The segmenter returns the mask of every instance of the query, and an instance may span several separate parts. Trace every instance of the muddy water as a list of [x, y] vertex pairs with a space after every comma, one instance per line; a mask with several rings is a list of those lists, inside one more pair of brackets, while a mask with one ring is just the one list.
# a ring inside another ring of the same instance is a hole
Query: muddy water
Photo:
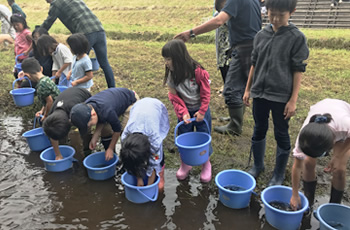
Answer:
[[[24, 126], [20, 117], [0, 117], [0, 229], [273, 229], [265, 220], [262, 206], [257, 197], [253, 197], [249, 208], [238, 210], [229, 209], [221, 204], [218, 199], [218, 192], [214, 183], [209, 185], [201, 184], [197, 175], [190, 176], [189, 181], [179, 182], [175, 178], [176, 169], [165, 169], [165, 184], [164, 193], [160, 194], [157, 202], [144, 204], [134, 204], [126, 200], [120, 180], [120, 175], [105, 181], [94, 181], [89, 179], [82, 163], [81, 147], [78, 141], [78, 136], [74, 134], [70, 136], [71, 144], [78, 150], [75, 156], [79, 161], [73, 168], [61, 173], [51, 173], [45, 171], [38, 152], [31, 152], [21, 134], [25, 131], [32, 128], [28, 125]], [[302, 229], [318, 229], [318, 222], [312, 218], [310, 225], [310, 220], [305, 220]]]

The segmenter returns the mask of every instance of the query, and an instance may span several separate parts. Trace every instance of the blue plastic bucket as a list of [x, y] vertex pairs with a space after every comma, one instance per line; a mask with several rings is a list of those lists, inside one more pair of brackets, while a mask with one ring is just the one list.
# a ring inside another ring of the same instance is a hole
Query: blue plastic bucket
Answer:
[[299, 228], [303, 217], [304, 212], [307, 211], [309, 204], [307, 199], [300, 191], [299, 194], [301, 201], [301, 209], [294, 211], [286, 211], [282, 210], [272, 207], [269, 203], [273, 201], [277, 201], [285, 203], [289, 203], [292, 195], [292, 188], [285, 186], [276, 185], [278, 186], [272, 186], [264, 189], [261, 195], [261, 198], [263, 202], [265, 210], [265, 216], [268, 223], [274, 227], [278, 229], [289, 230], [294, 230]]
[[344, 205], [332, 203], [328, 203], [320, 206], [314, 213], [315, 217], [319, 220], [320, 224], [320, 230], [328, 230], [345, 229], [349, 230], [350, 228], [350, 207]]
[[92, 63], [92, 71], [96, 71], [100, 69], [99, 68], [100, 66], [98, 61], [97, 58], [90, 58]]
[[[239, 170], [235, 170], [231, 169], [232, 170], [225, 170], [218, 173], [215, 178], [215, 182], [219, 189], [219, 199], [221, 203], [230, 208], [237, 209], [241, 209], [249, 206], [251, 195], [256, 185], [256, 180], [249, 174], [243, 171]], [[243, 189], [239, 191], [233, 191], [224, 187], [228, 186], [235, 186]]]
[[[153, 202], [157, 200], [159, 191], [158, 186], [160, 179], [161, 178], [157, 175], [155, 182], [151, 185], [141, 186], [137, 186], [137, 178], [129, 173], [126, 172], [122, 175], [121, 180], [122, 182], [125, 186], [125, 195], [128, 200], [134, 203], [145, 203], [151, 201]], [[145, 179], [144, 177], [144, 184], [147, 184], [148, 178], [147, 176]]]
[[69, 88], [66, 86], [61, 86], [59, 85], [57, 86], [60, 91], [61, 92], [62, 92], [67, 89]]
[[36, 118], [34, 118], [34, 122], [33, 129], [26, 132], [22, 134], [22, 137], [26, 138], [28, 144], [32, 152], [33, 151], [41, 151], [51, 146], [51, 143], [49, 139], [45, 134], [43, 130], [43, 128], [39, 127], [40, 128], [35, 128], [36, 126]]
[[29, 82], [31, 87], [32, 87], [30, 80], [26, 77], [22, 78], [20, 78], [15, 80], [13, 83], [13, 88], [10, 92], [10, 93], [12, 96], [15, 104], [20, 107], [28, 106], [33, 104], [34, 102], [34, 94], [35, 90], [34, 88], [21, 88], [15, 89], [15, 83], [20, 80], [27, 79]]
[[73, 157], [75, 153], [75, 149], [70, 146], [62, 145], [60, 145], [59, 148], [60, 152], [64, 159], [59, 160], [55, 160], [55, 154], [53, 148], [54, 147], [51, 147], [45, 150], [40, 154], [40, 158], [44, 163], [46, 170], [52, 172], [61, 172], [66, 170], [72, 167]]
[[[175, 144], [178, 148], [181, 158], [184, 163], [188, 165], [195, 166], [201, 165], [208, 161], [209, 157], [209, 147], [211, 142], [211, 138], [210, 133], [200, 132], [192, 132], [184, 133], [178, 136], [177, 135], [177, 131], [179, 127], [184, 123], [184, 121], [180, 121], [175, 128], [174, 134], [175, 140]], [[209, 126], [206, 120], [204, 119], [207, 126], [208, 130], [210, 130]], [[190, 121], [195, 121], [197, 118], [191, 118]]]
[[17, 72], [18, 73], [22, 71], [22, 67], [20, 66], [23, 64], [18, 62], [18, 57], [23, 56], [24, 56], [24, 53], [21, 54], [17, 55], [16, 54], [15, 61], [15, 68]]
[[90, 179], [97, 180], [105, 180], [110, 178], [114, 176], [115, 174], [116, 169], [116, 165], [118, 161], [118, 157], [115, 153], [113, 157], [111, 160], [107, 161], [105, 159], [105, 152], [97, 152], [92, 154], [91, 154], [86, 157], [83, 162], [84, 165], [87, 169], [88, 175]]

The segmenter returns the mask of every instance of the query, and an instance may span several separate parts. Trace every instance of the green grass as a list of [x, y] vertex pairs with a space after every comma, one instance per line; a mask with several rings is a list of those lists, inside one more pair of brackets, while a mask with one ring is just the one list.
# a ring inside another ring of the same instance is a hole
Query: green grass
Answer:
[[[108, 52], [109, 60], [115, 74], [117, 87], [126, 87], [134, 90], [142, 97], [150, 96], [160, 99], [167, 107], [170, 115], [171, 127], [169, 134], [164, 143], [167, 167], [178, 167], [179, 159], [174, 143], [173, 131], [176, 124], [176, 117], [167, 96], [167, 89], [162, 85], [164, 74], [164, 63], [161, 54], [161, 47], [177, 33], [199, 24], [208, 17], [212, 16], [212, 1], [203, 0], [185, 1], [163, 1], [137, 0], [132, 1], [110, 0], [103, 1], [87, 0], [88, 5], [102, 21], [108, 37]], [[303, 77], [297, 108], [297, 114], [290, 120], [290, 132], [293, 145], [299, 130], [306, 116], [310, 106], [318, 101], [328, 97], [341, 99], [350, 102], [349, 90], [350, 86], [350, 57], [349, 40], [350, 30], [322, 30], [302, 29], [311, 44], [310, 55], [306, 72]], [[224, 169], [232, 168], [239, 169], [246, 169], [254, 123], [251, 113], [251, 108], [247, 108], [244, 121], [244, 129], [241, 137], [220, 135], [214, 132], [212, 133], [214, 153], [211, 157], [214, 175]], [[213, 119], [213, 126], [222, 125], [217, 118], [227, 114], [223, 98], [219, 96], [216, 92], [222, 85], [221, 77], [216, 65], [214, 38], [214, 33], [199, 36], [194, 42], [186, 43], [192, 57], [200, 62], [208, 71], [212, 81], [211, 88], [212, 92], [210, 105]], [[14, 56], [12, 50], [1, 50], [0, 55], [0, 71], [2, 82], [0, 89], [0, 110], [10, 113], [17, 113], [31, 120], [39, 106], [37, 99], [35, 107], [16, 108], [9, 93], [12, 87], [13, 76], [11, 72], [14, 64]], [[37, 1], [33, 0], [23, 1], [16, 1], [28, 15], [29, 25], [33, 28], [46, 18], [49, 6], [44, 0]], [[275, 142], [271, 124], [267, 135], [266, 170], [258, 180], [258, 190], [264, 188], [272, 173], [273, 169], [275, 153]], [[49, 32], [61, 42], [65, 43], [69, 31], [57, 20]], [[93, 94], [106, 88], [106, 82], [100, 69], [94, 76]], [[290, 185], [290, 173], [292, 162], [292, 157], [289, 162], [285, 184]], [[0, 0], [0, 4], [8, 5], [4, 0]], [[199, 173], [201, 167], [196, 167], [195, 172]], [[332, 41], [341, 41], [333, 44]]]

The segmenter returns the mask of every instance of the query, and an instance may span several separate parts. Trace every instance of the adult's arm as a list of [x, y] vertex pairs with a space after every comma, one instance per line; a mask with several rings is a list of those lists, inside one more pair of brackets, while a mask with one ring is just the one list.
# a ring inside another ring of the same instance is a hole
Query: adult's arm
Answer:
[[[192, 30], [195, 35], [199, 35], [216, 29], [222, 25], [230, 19], [231, 17], [230, 15], [223, 11], [221, 11], [217, 16], [202, 24], [196, 27], [192, 28]], [[189, 40], [190, 38], [190, 30], [188, 30], [174, 36], [174, 39], [181, 39], [185, 42]]]
[[57, 9], [52, 5], [50, 5], [50, 9], [48, 13], [48, 17], [46, 19], [42, 24], [41, 27], [45, 28], [48, 32], [49, 30], [54, 22], [55, 22], [58, 16], [57, 11], [56, 13]]

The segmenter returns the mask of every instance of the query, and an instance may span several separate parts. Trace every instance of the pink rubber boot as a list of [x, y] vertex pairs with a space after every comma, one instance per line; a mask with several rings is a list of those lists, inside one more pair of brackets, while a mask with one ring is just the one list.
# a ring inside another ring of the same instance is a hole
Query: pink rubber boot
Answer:
[[182, 180], [186, 179], [189, 173], [192, 168], [192, 166], [187, 165], [181, 161], [181, 165], [178, 171], [177, 170], [176, 176], [178, 180]]
[[200, 178], [201, 182], [202, 182], [206, 183], [210, 181], [212, 176], [211, 168], [211, 164], [209, 159], [207, 162], [202, 165], [202, 172], [201, 170]]

